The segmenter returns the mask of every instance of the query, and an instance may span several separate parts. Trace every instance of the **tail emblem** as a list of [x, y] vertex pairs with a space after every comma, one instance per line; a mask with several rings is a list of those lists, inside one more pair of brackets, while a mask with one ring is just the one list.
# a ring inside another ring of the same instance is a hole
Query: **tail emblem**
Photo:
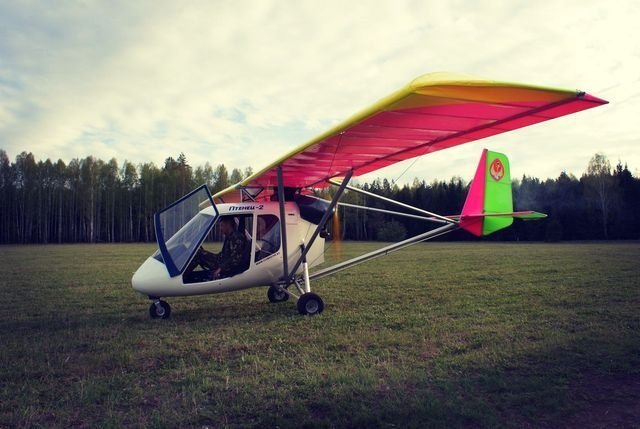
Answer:
[[490, 166], [490, 174], [493, 179], [498, 182], [502, 179], [505, 173], [505, 170], [503, 165], [499, 158], [495, 158], [497, 159], [494, 159]]

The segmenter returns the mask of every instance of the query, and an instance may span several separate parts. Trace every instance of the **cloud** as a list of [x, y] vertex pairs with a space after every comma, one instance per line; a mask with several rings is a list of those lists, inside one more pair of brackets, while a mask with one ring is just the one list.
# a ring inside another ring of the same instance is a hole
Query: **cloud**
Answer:
[[[159, 2], [95, 2], [60, 4], [10, 3], [1, 5], [0, 26], [0, 146], [14, 156], [22, 150], [33, 151], [36, 156], [67, 159], [89, 155], [161, 163], [165, 157], [185, 152], [192, 165], [223, 162], [232, 167], [252, 166], [256, 169], [425, 72], [449, 70], [493, 78], [584, 89], [612, 101], [611, 105], [418, 159], [401, 180], [447, 178], [456, 175], [469, 178], [483, 146], [510, 154], [514, 175], [554, 176], [563, 170], [579, 175], [594, 152], [602, 151], [615, 161], [619, 158], [633, 166], [640, 166], [640, 153], [636, 144], [640, 59], [640, 47], [633, 27], [640, 19], [638, 2], [605, 3], [577, 1], [558, 3], [525, 2], [413, 2], [383, 1], [354, 4], [335, 1], [265, 2], [242, 1], [189, 3]], [[396, 179], [412, 161], [372, 174]]]

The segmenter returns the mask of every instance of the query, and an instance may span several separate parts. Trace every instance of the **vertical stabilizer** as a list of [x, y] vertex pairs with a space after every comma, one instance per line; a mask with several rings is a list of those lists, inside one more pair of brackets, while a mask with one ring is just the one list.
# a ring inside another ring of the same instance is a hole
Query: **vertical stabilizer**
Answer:
[[509, 162], [506, 155], [484, 149], [460, 217], [460, 226], [464, 229], [477, 236], [485, 236], [509, 226], [513, 223], [513, 216], [504, 216], [513, 212], [512, 189], [511, 184]]

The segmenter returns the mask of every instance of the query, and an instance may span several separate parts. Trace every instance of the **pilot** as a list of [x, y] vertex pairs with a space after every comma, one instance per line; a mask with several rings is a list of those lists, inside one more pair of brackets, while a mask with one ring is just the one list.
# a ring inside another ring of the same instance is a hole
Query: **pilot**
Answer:
[[199, 265], [212, 273], [214, 279], [229, 277], [244, 271], [243, 260], [243, 255], [246, 242], [245, 235], [237, 230], [235, 217], [230, 216], [220, 218], [220, 227], [221, 231], [224, 235], [224, 242], [221, 252], [217, 253], [213, 253], [200, 248], [187, 268], [186, 272], [190, 273]]

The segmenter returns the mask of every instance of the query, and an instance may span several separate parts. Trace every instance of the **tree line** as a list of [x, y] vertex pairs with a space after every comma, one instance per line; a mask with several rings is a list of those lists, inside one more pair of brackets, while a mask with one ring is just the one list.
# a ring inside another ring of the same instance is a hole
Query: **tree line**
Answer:
[[[513, 179], [514, 210], [536, 210], [550, 215], [547, 219], [536, 221], [515, 221], [513, 226], [488, 237], [494, 240], [557, 241], [566, 240], [640, 239], [640, 179], [633, 176], [628, 167], [619, 162], [613, 169], [604, 154], [598, 153], [591, 158], [583, 175], [579, 178], [562, 172], [557, 178], [545, 180], [524, 176], [520, 179]], [[429, 183], [416, 179], [411, 183], [400, 187], [383, 178], [362, 185], [365, 190], [440, 214], [451, 215], [460, 213], [470, 185], [458, 177], [447, 181], [436, 181]], [[340, 208], [340, 235], [346, 240], [371, 240], [394, 241], [425, 231], [425, 222], [411, 219], [351, 208]], [[343, 195], [342, 201], [375, 208], [395, 209], [375, 199], [354, 192]], [[465, 232], [459, 231], [446, 236], [443, 240], [473, 240], [476, 238]]]
[[[151, 163], [134, 164], [127, 161], [120, 165], [116, 159], [104, 161], [91, 156], [69, 161], [37, 161], [32, 153], [21, 152], [12, 163], [4, 150], [0, 150], [0, 243], [150, 242], [154, 241], [153, 214], [204, 182], [214, 193], [252, 174], [251, 168], [228, 170], [224, 164], [191, 167], [184, 154], [167, 158], [161, 167]], [[551, 217], [545, 221], [519, 223], [508, 230], [495, 234], [494, 239], [525, 240], [639, 239], [640, 232], [640, 180], [632, 175], [627, 167], [619, 163], [613, 170], [604, 155], [595, 154], [581, 178], [563, 173], [556, 179], [541, 180], [527, 177], [514, 181], [514, 202], [516, 209], [534, 209], [548, 213]], [[424, 182], [417, 179], [411, 184], [400, 186], [383, 179], [360, 185], [366, 190], [438, 213], [451, 214], [460, 213], [469, 185], [458, 177], [447, 181]], [[425, 225], [421, 221], [341, 207], [337, 224], [341, 238], [355, 240], [397, 240], [425, 230]], [[373, 207], [383, 207], [380, 202], [352, 192], [346, 192], [342, 201]], [[452, 239], [467, 239], [468, 235], [453, 235]]]
[[32, 153], [23, 152], [18, 155], [14, 162], [10, 162], [5, 151], [0, 150], [0, 243], [146, 242], [155, 240], [152, 214], [181, 197], [200, 184], [206, 183], [214, 192], [222, 189], [252, 173], [250, 168], [243, 170], [233, 169], [230, 173], [223, 163], [213, 168], [209, 163], [192, 169], [183, 153], [176, 158], [168, 157], [160, 168], [153, 163], [134, 164], [126, 161], [120, 166], [115, 158], [106, 162], [91, 156], [81, 159], [73, 159], [68, 164], [63, 161], [37, 161]]

